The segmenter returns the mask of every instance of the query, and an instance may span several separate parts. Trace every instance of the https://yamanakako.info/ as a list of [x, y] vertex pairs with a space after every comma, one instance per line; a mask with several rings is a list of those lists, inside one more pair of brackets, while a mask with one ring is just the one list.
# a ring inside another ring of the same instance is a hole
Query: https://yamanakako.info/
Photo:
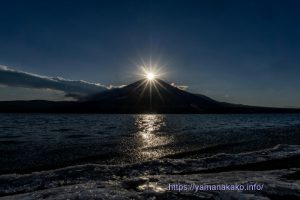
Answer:
[[259, 184], [255, 183], [251, 184], [188, 184], [174, 183], [170, 183], [168, 186], [168, 190], [171, 191], [176, 191], [180, 192], [185, 191], [191, 191], [195, 192], [202, 191], [259, 191], [263, 190], [264, 184]]

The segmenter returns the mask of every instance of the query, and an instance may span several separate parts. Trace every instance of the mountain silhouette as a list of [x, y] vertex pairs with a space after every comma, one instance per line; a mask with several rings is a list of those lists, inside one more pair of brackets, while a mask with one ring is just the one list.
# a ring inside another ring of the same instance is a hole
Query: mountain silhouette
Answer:
[[220, 104], [216, 101], [204, 96], [195, 95], [177, 88], [159, 79], [154, 80], [150, 81], [146, 79], [143, 79], [122, 88], [111, 90], [106, 91], [87, 97], [84, 101], [91, 102], [96, 102], [110, 107], [124, 109], [128, 110], [132, 109], [137, 110], [158, 111], [174, 109], [178, 110], [179, 109], [204, 109], [216, 107]]
[[37, 100], [31, 101], [10, 101], [0, 102], [0, 112], [37, 112], [70, 113], [289, 113], [300, 112], [300, 109], [275, 108], [251, 106], [227, 103], [214, 100], [206, 96], [198, 94], [193, 94], [178, 88], [159, 79], [151, 80], [143, 79], [121, 88], [117, 88], [97, 93], [86, 97], [78, 101], [64, 101], [58, 102]]

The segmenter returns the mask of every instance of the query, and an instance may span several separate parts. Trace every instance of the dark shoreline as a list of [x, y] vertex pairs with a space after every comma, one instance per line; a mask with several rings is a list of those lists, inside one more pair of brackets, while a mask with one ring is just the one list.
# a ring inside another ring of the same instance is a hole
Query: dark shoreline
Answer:
[[181, 105], [161, 106], [155, 105], [151, 106], [147, 105], [142, 105], [134, 104], [129, 106], [119, 105], [107, 105], [102, 102], [91, 102], [69, 101], [56, 101], [33, 100], [31, 101], [0, 101], [0, 113], [73, 113], [90, 114], [94, 113], [99, 114], [267, 114], [269, 113], [274, 114], [278, 113], [281, 114], [285, 113], [289, 114], [294, 113], [300, 113], [300, 109], [294, 108], [282, 108], [262, 107], [233, 104], [218, 102], [217, 106], [203, 108], [193, 105]]
[[[197, 197], [197, 193], [191, 191], [187, 192], [179, 192], [166, 190], [168, 183], [199, 183], [214, 184], [218, 183], [222, 184], [236, 182], [265, 184], [263, 191], [246, 191], [239, 193], [230, 192], [228, 195], [233, 198], [237, 193], [242, 196], [254, 193], [262, 197], [275, 197], [281, 199], [297, 199], [300, 195], [298, 190], [294, 187], [290, 187], [290, 182], [300, 179], [300, 145], [278, 145], [270, 149], [238, 154], [219, 154], [214, 156], [201, 159], [183, 159], [177, 160], [165, 159], [126, 165], [105, 165], [91, 164], [72, 166], [55, 170], [37, 172], [22, 175], [16, 174], [9, 174], [0, 176], [0, 196], [3, 197], [20, 199], [31, 196], [31, 198], [54, 198], [58, 195], [65, 194], [65, 195], [78, 195], [72, 191], [80, 188], [80, 192], [93, 191], [110, 196], [112, 191], [118, 192], [123, 191], [118, 195], [128, 195], [134, 199], [141, 199], [145, 198], [149, 195], [158, 198], [167, 199], [171, 197], [175, 199], [183, 197]], [[216, 196], [223, 195], [222, 191], [203, 191], [203, 194]], [[153, 183], [157, 186], [163, 186], [162, 191], [158, 191], [154, 188], [148, 187]], [[95, 195], [93, 193], [87, 193], [89, 198]], [[132, 197], [133, 194], [141, 197]], [[109, 199], [107, 196], [102, 199]]]

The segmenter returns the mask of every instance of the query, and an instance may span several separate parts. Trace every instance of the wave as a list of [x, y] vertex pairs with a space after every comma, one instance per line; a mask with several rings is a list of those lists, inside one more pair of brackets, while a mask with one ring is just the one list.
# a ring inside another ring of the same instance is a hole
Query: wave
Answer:
[[[273, 148], [250, 152], [237, 154], [218, 154], [214, 156], [198, 159], [162, 159], [133, 164], [121, 165], [109, 165], [89, 164], [73, 166], [55, 170], [36, 172], [29, 174], [9, 174], [0, 176], [0, 194], [3, 199], [93, 199], [112, 199], [116, 198], [125, 199], [146, 199], [150, 198], [167, 199], [184, 199], [188, 198], [219, 199], [227, 198], [240, 199], [263, 199], [284, 197], [289, 199], [300, 198], [300, 184], [294, 179], [299, 180], [300, 168], [300, 145], [278, 145]], [[265, 185], [264, 190], [260, 191], [245, 191], [241, 192], [231, 191], [201, 191], [201, 193], [189, 191], [180, 192], [168, 190], [168, 185], [172, 183], [180, 183], [185, 184], [236, 184], [259, 183]]]

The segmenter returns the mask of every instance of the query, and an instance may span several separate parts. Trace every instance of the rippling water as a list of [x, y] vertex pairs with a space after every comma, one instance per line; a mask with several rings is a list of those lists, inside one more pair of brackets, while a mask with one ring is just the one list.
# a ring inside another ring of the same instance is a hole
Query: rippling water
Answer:
[[34, 171], [55, 168], [77, 164], [92, 163], [115, 164], [136, 162], [167, 157], [172, 158], [197, 158], [222, 152], [232, 152], [236, 153], [261, 149], [271, 147], [277, 144], [300, 144], [300, 114], [274, 114], [258, 115], [254, 114], [244, 115], [158, 115], [122, 115], [80, 114], [0, 114], [0, 154], [0, 173], [5, 173]]

